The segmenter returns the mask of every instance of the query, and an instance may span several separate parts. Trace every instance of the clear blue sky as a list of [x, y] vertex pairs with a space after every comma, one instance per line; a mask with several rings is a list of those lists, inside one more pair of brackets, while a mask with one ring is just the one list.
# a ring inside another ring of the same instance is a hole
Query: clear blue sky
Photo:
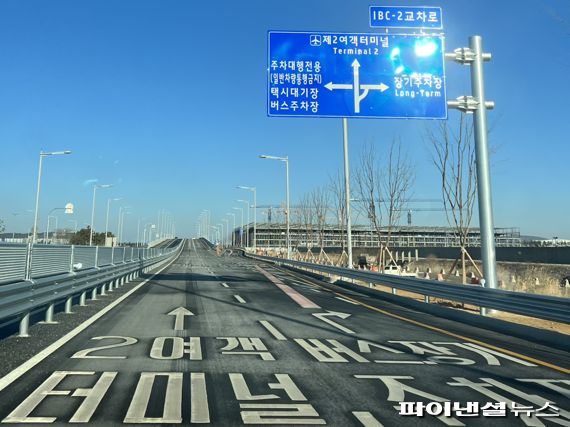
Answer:
[[[137, 218], [155, 217], [160, 208], [175, 214], [179, 235], [190, 235], [201, 209], [212, 209], [215, 223], [249, 193], [233, 188], [238, 184], [258, 187], [258, 204], [279, 204], [283, 199], [283, 170], [278, 163], [258, 159], [257, 154], [289, 155], [292, 201], [322, 183], [342, 164], [341, 119], [268, 118], [266, 112], [267, 30], [373, 32], [368, 23], [369, 1], [355, 0], [224, 1], [154, 0], [3, 0], [0, 4], [0, 215], [10, 231], [25, 232], [31, 227], [36, 185], [39, 150], [74, 150], [72, 155], [45, 159], [39, 229], [44, 230], [48, 210], [72, 202], [79, 225], [90, 221], [92, 188], [85, 181], [96, 179], [116, 187], [98, 192], [96, 229], [103, 229], [106, 198], [122, 196], [133, 212], [126, 224], [126, 238], [135, 239]], [[499, 148], [493, 159], [492, 177], [495, 223], [499, 227], [520, 227], [523, 234], [570, 238], [570, 143], [570, 53], [570, 0], [483, 1], [455, 0], [434, 2], [424, 1], [390, 2], [395, 5], [434, 5], [442, 7], [447, 50], [467, 45], [469, 35], [482, 35], [486, 51], [493, 53], [493, 61], [485, 65], [487, 98], [496, 102], [496, 109], [488, 114], [494, 127], [490, 142]], [[353, 164], [366, 140], [384, 148], [395, 135], [404, 141], [417, 167], [415, 197], [440, 198], [439, 181], [422, 136], [425, 120], [350, 120], [350, 147]], [[470, 92], [468, 67], [446, 63], [447, 91], [450, 99]], [[417, 213], [415, 224], [445, 225], [445, 217], [439, 213]], [[116, 226], [118, 202], [113, 208], [112, 227]], [[456, 119], [458, 113], [451, 111], [450, 120]]]

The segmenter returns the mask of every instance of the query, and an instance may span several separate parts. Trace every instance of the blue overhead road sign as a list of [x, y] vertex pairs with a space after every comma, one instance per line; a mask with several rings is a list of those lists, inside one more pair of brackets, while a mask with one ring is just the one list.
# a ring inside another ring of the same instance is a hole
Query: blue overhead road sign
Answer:
[[419, 7], [397, 6], [370, 6], [370, 27], [393, 28], [411, 28], [442, 29], [442, 12], [440, 7]]
[[268, 116], [403, 118], [424, 118], [443, 119], [447, 116], [442, 36], [337, 33], [273, 32], [269, 33], [268, 74]]

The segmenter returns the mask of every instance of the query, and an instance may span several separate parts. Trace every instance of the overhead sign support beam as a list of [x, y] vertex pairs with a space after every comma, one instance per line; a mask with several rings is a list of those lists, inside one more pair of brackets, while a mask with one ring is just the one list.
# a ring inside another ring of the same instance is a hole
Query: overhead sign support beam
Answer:
[[[457, 49], [453, 52], [445, 55], [446, 59], [450, 59], [464, 65], [471, 65], [471, 76], [472, 96], [464, 96], [448, 102], [448, 107], [458, 109], [465, 113], [474, 113], [474, 125], [479, 215], [479, 220], [481, 236], [481, 251], [483, 266], [483, 273], [486, 287], [497, 288], [496, 261], [490, 171], [488, 148], [486, 110], [494, 108], [494, 102], [485, 100], [483, 62], [491, 60], [491, 54], [483, 52], [481, 36], [471, 36], [469, 39], [470, 47]], [[482, 308], [482, 314], [485, 314], [485, 308]]]

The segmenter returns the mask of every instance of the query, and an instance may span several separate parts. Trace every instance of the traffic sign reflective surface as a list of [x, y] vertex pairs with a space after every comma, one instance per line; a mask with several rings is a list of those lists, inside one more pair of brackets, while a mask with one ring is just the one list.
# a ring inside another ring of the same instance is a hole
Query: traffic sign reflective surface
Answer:
[[438, 29], [442, 29], [442, 12], [440, 7], [419, 7], [397, 6], [370, 6], [370, 27], [393, 28], [415, 28]]
[[442, 36], [345, 33], [269, 32], [268, 52], [268, 116], [403, 118], [425, 118], [444, 119], [447, 115]]

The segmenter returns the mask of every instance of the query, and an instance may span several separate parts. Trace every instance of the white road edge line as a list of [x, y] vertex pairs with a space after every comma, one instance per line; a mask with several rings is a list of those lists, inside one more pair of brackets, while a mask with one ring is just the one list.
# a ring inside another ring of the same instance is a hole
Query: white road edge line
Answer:
[[176, 261], [182, 252], [180, 252], [177, 257], [150, 277], [135, 287], [91, 317], [71, 331], [53, 343], [24, 363], [10, 372], [0, 379], [0, 392], [17, 379], [35, 366], [94, 323], [96, 321], [122, 302], [128, 297]]
[[360, 305], [360, 304], [343, 298], [341, 297], [335, 297], [335, 299], [336, 299], [355, 305]]
[[259, 320], [260, 324], [266, 328], [266, 329], [275, 339], [280, 340], [285, 340], [283, 341], [289, 340], [278, 330], [268, 321], [264, 320]]
[[234, 298], [240, 303], [245, 304], [246, 302], [242, 297], [238, 295], [234, 295]]

